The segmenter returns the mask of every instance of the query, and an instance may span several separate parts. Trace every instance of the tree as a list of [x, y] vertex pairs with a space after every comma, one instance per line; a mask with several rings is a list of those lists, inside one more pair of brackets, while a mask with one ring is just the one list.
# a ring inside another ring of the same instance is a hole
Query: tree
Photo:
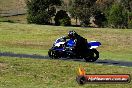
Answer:
[[132, 12], [132, 0], [121, 0], [120, 2], [124, 8], [130, 12]]
[[131, 17], [132, 19], [132, 13], [131, 15], [132, 11], [132, 0], [120, 0], [120, 2], [124, 8], [124, 11], [126, 11], [128, 15], [127, 14], [128, 23], [127, 21], [128, 28], [132, 28], [132, 22]]
[[28, 10], [27, 9], [28, 13], [27, 20], [29, 23], [44, 24], [49, 24], [51, 19], [52, 16], [53, 18], [54, 14], [55, 16], [56, 10], [55, 6], [61, 5], [61, 0], [27, 0], [27, 4]]
[[76, 19], [76, 23], [78, 18], [80, 20], [82, 24], [87, 25], [89, 24], [89, 19], [91, 15], [94, 11], [95, 10], [94, 5], [96, 1], [97, 0], [74, 0], [71, 5], [69, 11], [72, 17]]
[[104, 27], [106, 24], [107, 19], [106, 18], [105, 14], [99, 10], [98, 10], [94, 12], [93, 15], [95, 19], [94, 23], [99, 27]]
[[132, 28], [132, 12], [129, 12], [128, 24], [128, 28]]
[[123, 9], [123, 7], [119, 4], [115, 4], [111, 6], [113, 7], [110, 9], [108, 19], [108, 23], [110, 27], [119, 28], [126, 27], [127, 25], [126, 26], [127, 22], [127, 14]]
[[65, 12], [67, 11], [61, 10], [59, 11], [58, 11], [54, 19], [55, 21], [55, 25], [60, 26], [58, 25], [66, 26], [70, 26], [71, 24], [71, 20], [67, 13]]
[[96, 3], [97, 7], [102, 11], [104, 12], [105, 11], [109, 9], [109, 7], [110, 9], [113, 4], [115, 0], [97, 0]]
[[79, 18], [80, 13], [81, 15], [80, 10], [80, 8], [78, 6], [77, 0], [71, 1], [73, 0], [70, 0], [70, 2], [69, 6], [70, 6], [68, 10], [70, 13], [72, 18], [73, 17], [75, 20], [76, 18], [76, 24], [77, 26], [77, 21]]

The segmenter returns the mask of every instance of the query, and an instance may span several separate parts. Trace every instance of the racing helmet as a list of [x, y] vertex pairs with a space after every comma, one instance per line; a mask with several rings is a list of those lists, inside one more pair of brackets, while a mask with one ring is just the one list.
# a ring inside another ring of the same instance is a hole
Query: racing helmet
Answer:
[[70, 38], [75, 38], [77, 33], [74, 31], [70, 31], [69, 30], [68, 35]]

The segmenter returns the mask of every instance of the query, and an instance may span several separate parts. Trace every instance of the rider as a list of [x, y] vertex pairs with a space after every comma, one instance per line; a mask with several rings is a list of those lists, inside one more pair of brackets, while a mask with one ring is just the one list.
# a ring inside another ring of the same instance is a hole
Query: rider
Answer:
[[88, 50], [87, 39], [84, 38], [78, 34], [74, 31], [69, 31], [68, 34], [68, 36], [63, 37], [64, 40], [69, 39], [73, 39], [75, 42], [75, 46], [74, 47], [75, 51], [79, 57], [81, 55], [86, 55], [86, 51]]

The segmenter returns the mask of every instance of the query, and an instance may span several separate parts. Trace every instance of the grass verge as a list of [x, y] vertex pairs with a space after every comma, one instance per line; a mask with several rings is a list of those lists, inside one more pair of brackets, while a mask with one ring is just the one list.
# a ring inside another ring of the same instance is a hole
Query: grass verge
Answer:
[[130, 67], [124, 67], [112, 66], [100, 65], [91, 63], [79, 62], [72, 61], [54, 60], [45, 60], [47, 59], [42, 60], [38, 59], [34, 59], [26, 58], [27, 59], [22, 58], [18, 58], [4, 57], [0, 57], [0, 88], [40, 88], [80, 88], [95, 88], [93, 87], [100, 88], [114, 88], [112, 87], [121, 88], [131, 88], [132, 84], [132, 83], [124, 84], [87, 84], [82, 86], [78, 85], [75, 79], [77, 75], [77, 72], [79, 65], [82, 65], [85, 69], [88, 75], [89, 74], [128, 74], [132, 75], [132, 68]]

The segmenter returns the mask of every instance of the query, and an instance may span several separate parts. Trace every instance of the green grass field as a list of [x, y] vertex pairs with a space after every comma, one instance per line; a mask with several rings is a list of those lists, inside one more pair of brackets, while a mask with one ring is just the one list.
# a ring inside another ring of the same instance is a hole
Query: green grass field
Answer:
[[106, 59], [121, 60], [132, 61], [132, 30], [130, 29], [111, 29], [103, 28], [105, 29], [91, 28], [85, 28], [69, 27], [65, 27], [57, 26], [59, 27], [54, 26], [40, 25], [28, 24], [10, 23], [2, 23], [1, 21], [0, 26], [0, 51], [3, 52], [23, 53], [26, 54], [33, 54], [46, 55], [48, 50], [52, 45], [56, 39], [64, 35], [67, 35], [67, 33], [69, 30], [73, 30], [77, 31], [80, 35], [86, 38], [87, 38], [88, 41], [97, 40], [95, 41], [100, 41], [102, 44], [102, 46], [98, 48], [98, 49], [100, 53], [100, 59]]
[[45, 60], [25, 58], [21, 59], [17, 58], [4, 57], [0, 57], [0, 88], [116, 88], [131, 88], [132, 84], [132, 83], [122, 84], [89, 84], [81, 85], [77, 84], [76, 79], [78, 71], [79, 64], [80, 65], [86, 70], [87, 74], [128, 74], [132, 75], [132, 68], [128, 67], [109, 66], [95, 64], [89, 63], [80, 62], [70, 61], [52, 60]]
[[[11, 23], [1, 22], [0, 25], [0, 52], [8, 52], [17, 53], [30, 54], [47, 55], [47, 53], [48, 49], [52, 46], [53, 42], [59, 37], [66, 35], [69, 30], [74, 30], [78, 32], [78, 33], [86, 38], [90, 41], [95, 40], [102, 42], [102, 46], [97, 49], [99, 50], [101, 55], [100, 59], [107, 59], [132, 61], [132, 46], [131, 48], [132, 42], [132, 31], [126, 29], [122, 30], [118, 29], [119, 30], [113, 29], [109, 29], [87, 28], [65, 27], [60, 27], [43, 25], [27, 24]], [[77, 70], [80, 65], [85, 68], [87, 74], [130, 74], [132, 77], [132, 67], [131, 67], [109, 66], [105, 65], [90, 63], [81, 62], [73, 61], [53, 60], [49, 59], [40, 59], [22, 58], [4, 57], [0, 57], [0, 88], [63, 88], [115, 88], [113, 87], [120, 88], [131, 88], [132, 84], [132, 83], [124, 84], [87, 84], [82, 86], [78, 85], [75, 79], [77, 75]]]

